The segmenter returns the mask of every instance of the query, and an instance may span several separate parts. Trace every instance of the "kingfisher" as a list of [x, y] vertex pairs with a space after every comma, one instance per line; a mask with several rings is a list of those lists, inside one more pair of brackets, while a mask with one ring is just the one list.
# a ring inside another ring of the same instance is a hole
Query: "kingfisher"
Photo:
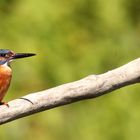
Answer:
[[13, 51], [6, 49], [0, 49], [0, 105], [4, 105], [2, 104], [9, 106], [8, 103], [4, 102], [2, 102], [3, 99], [6, 94], [6, 92], [7, 92], [10, 85], [11, 80], [12, 76], [12, 70], [10, 66], [10, 64], [13, 60], [21, 58], [30, 57], [36, 55], [33, 53], [16, 53]]

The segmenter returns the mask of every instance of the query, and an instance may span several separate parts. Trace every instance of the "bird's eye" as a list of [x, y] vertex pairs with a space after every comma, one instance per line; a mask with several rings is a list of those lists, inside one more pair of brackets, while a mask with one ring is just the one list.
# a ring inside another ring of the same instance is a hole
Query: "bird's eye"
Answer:
[[13, 54], [14, 53], [10, 52], [6, 54], [5, 53], [5, 57], [7, 57], [8, 58], [13, 56]]
[[5, 57], [9, 57], [9, 54], [5, 54]]

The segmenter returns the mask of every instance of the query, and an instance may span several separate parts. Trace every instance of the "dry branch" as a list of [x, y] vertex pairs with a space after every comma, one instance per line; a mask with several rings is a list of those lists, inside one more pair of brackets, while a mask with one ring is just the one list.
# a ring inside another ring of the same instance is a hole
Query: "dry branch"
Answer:
[[94, 98], [103, 95], [112, 91], [128, 85], [133, 84], [140, 82], [140, 58], [137, 59], [125, 65], [111, 71], [109, 71], [103, 74], [97, 75], [91, 75], [83, 79], [74, 82], [61, 85], [57, 87], [42, 91], [34, 93], [32, 93], [20, 98], [9, 102], [9, 109], [8, 107], [4, 105], [0, 106], [0, 124], [3, 124], [32, 114], [46, 110], [60, 106], [82, 100], [87, 99]]

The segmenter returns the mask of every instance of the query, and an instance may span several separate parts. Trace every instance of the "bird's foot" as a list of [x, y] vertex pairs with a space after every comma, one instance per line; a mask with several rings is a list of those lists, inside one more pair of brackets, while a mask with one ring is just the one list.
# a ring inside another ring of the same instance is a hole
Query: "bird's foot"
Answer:
[[0, 105], [7, 105], [5, 106], [9, 107], [9, 104], [6, 102], [0, 102]]

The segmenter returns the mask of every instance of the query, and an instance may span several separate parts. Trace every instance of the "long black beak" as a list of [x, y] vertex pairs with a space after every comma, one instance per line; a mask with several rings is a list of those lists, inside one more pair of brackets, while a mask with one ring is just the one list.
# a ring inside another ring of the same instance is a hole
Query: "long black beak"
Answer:
[[16, 53], [13, 57], [12, 59], [17, 59], [21, 58], [30, 57], [35, 55], [37, 54], [31, 53]]

